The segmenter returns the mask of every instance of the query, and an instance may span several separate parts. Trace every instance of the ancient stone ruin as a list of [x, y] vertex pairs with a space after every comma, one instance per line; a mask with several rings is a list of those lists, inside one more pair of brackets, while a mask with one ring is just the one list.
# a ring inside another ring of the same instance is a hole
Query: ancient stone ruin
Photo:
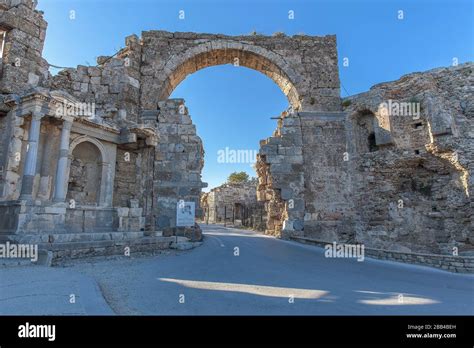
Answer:
[[195, 202], [197, 216], [202, 216], [200, 197], [202, 188], [203, 146], [183, 99], [168, 99], [174, 89], [186, 76], [206, 67], [223, 64], [244, 66], [261, 72], [273, 80], [288, 98], [290, 108], [281, 115], [278, 128], [272, 136], [262, 141], [257, 166], [258, 182], [257, 197], [266, 207], [266, 232], [279, 237], [307, 242], [364, 243], [374, 256], [428, 264], [456, 271], [473, 270], [473, 254], [474, 79], [472, 63], [403, 76], [400, 80], [376, 85], [367, 92], [341, 100], [335, 36], [235, 36], [147, 31], [126, 38], [125, 47], [114, 56], [97, 58], [97, 65], [66, 68], [53, 77], [42, 54], [47, 24], [32, 0], [0, 0], [0, 23], [2, 44], [0, 93], [0, 239], [37, 244], [59, 256], [89, 255], [121, 251], [126, 246], [136, 250], [166, 248], [176, 234], [195, 240], [201, 240], [200, 226], [176, 227], [176, 209], [180, 201]]
[[222, 223], [234, 226], [240, 226], [249, 227], [256, 230], [266, 230], [266, 218], [267, 214], [265, 211], [264, 202], [257, 200], [257, 180], [255, 178], [244, 182], [229, 182], [214, 188], [201, 196], [201, 209], [203, 210], [202, 223]]

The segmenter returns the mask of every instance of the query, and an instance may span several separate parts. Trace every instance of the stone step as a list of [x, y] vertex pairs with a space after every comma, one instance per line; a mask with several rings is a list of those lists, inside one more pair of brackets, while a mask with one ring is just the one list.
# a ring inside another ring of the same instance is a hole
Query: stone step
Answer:
[[85, 241], [66, 242], [44, 243], [39, 243], [37, 247], [41, 250], [48, 250], [52, 251], [67, 250], [81, 249], [94, 248], [99, 248], [113, 246], [121, 246], [125, 247], [127, 246], [131, 247], [139, 245], [151, 244], [160, 243], [166, 243], [169, 245], [175, 240], [174, 237], [143, 237], [139, 238], [118, 240], [107, 240]]
[[36, 265], [51, 266], [52, 254], [46, 250], [42, 250], [38, 248], [37, 254], [31, 254], [30, 257], [22, 258], [18, 257], [0, 258], [0, 266], [8, 267], [23, 266]]
[[8, 267], [23, 266], [27, 266], [32, 264], [32, 262], [30, 259], [18, 258], [0, 258], [0, 266]]
[[48, 243], [56, 244], [54, 243], [77, 242], [100, 241], [106, 240], [117, 241], [144, 237], [144, 231], [134, 232], [116, 232], [104, 232], [70, 233], [37, 234], [15, 235], [12, 236], [17, 243], [23, 243], [34, 244]]
[[[64, 233], [52, 234], [54, 240], [52, 243], [48, 242], [48, 235], [13, 235], [14, 240], [20, 244], [38, 244], [38, 261], [34, 263], [49, 266], [57, 264], [62, 260], [66, 259], [99, 256], [122, 255], [129, 256], [125, 254], [129, 252], [130, 256], [138, 252], [150, 252], [167, 249], [189, 250], [202, 244], [199, 242], [191, 242], [187, 237], [179, 236], [175, 236], [163, 237], [161, 231], [156, 231], [154, 236], [144, 236], [143, 231], [139, 232], [77, 233]], [[31, 264], [31, 260], [23, 260], [16, 259], [12, 260], [4, 260], [5, 266], [9, 265], [13, 266]], [[5, 240], [12, 240], [12, 237]]]
[[203, 243], [201, 242], [181, 242], [175, 243], [177, 242], [173, 242], [170, 244], [170, 248], [172, 249], [183, 250], [189, 250], [201, 245]]
[[132, 256], [136, 253], [147, 252], [153, 252], [159, 250], [169, 249], [171, 244], [174, 240], [174, 237], [143, 237], [139, 238], [122, 240], [109, 240], [78, 242], [46, 243], [39, 244], [39, 248], [42, 253], [48, 253], [50, 260], [49, 265], [55, 265], [66, 259], [71, 259], [87, 257], [119, 255], [126, 256]]
[[173, 241], [170, 246], [171, 249], [184, 250], [188, 250], [194, 248], [195, 246], [193, 242], [190, 242], [190, 239], [186, 237], [182, 236], [172, 236], [173, 240]]

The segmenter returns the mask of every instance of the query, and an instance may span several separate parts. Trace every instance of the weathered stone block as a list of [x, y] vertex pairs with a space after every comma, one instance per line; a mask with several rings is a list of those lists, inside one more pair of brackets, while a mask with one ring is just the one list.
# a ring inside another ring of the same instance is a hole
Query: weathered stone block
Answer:
[[133, 217], [140, 217], [142, 214], [143, 209], [141, 208], [129, 208], [129, 215]]
[[120, 217], [127, 217], [129, 214], [130, 208], [124, 207], [118, 207], [116, 208], [117, 214]]

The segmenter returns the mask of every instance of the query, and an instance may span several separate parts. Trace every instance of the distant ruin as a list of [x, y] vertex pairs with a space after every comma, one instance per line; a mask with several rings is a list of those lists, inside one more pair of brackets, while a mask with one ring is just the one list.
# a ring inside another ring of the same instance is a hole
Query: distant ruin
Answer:
[[258, 180], [254, 178], [244, 182], [226, 183], [214, 188], [209, 192], [201, 194], [201, 207], [203, 211], [202, 223], [219, 223], [228, 224], [236, 227], [241, 226], [251, 228], [255, 230], [266, 230], [266, 221], [267, 215], [264, 202], [257, 201], [256, 189]]

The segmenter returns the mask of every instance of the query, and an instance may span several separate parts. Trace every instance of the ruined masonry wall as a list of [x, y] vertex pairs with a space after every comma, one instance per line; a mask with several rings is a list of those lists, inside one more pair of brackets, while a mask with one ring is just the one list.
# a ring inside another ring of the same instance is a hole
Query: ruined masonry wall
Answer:
[[[396, 81], [375, 86], [369, 92], [348, 98], [345, 102], [345, 112], [300, 112], [282, 116], [274, 136], [262, 142], [257, 167], [259, 179], [258, 196], [265, 203], [268, 216], [267, 233], [286, 238], [299, 237], [329, 242], [362, 243], [370, 248], [392, 251], [452, 255], [457, 250], [460, 255], [472, 255], [474, 251], [473, 187], [474, 125], [473, 72], [473, 63], [467, 63], [456, 67], [437, 69], [423, 73], [410, 74]], [[421, 104], [421, 114], [416, 117], [387, 115], [380, 112], [379, 105], [390, 100], [397, 102], [416, 102]], [[374, 144], [370, 143], [370, 136], [374, 136]]]
[[[377, 259], [388, 260], [421, 265], [433, 267], [454, 272], [465, 273], [474, 273], [474, 257], [464, 257], [444, 255], [437, 254], [421, 253], [405, 252], [365, 247], [364, 250], [365, 257], [372, 257]], [[327, 241], [320, 241], [309, 238], [301, 237], [291, 237], [291, 239], [302, 243], [314, 245], [321, 247], [325, 247], [327, 245]]]
[[287, 36], [283, 34], [270, 37], [260, 35], [232, 36], [213, 34], [181, 33], [172, 33], [161, 31], [148, 31], [142, 33], [142, 63], [140, 71], [142, 76], [141, 104], [144, 109], [156, 109], [156, 95], [161, 100], [167, 99], [175, 87], [189, 74], [208, 66], [223, 64], [235, 64], [237, 57], [239, 66], [245, 66], [259, 71], [273, 79], [287, 96], [294, 109], [311, 110], [341, 110], [336, 43], [335, 36], [320, 37], [301, 35]]
[[16, 1], [14, 0], [0, 0], [0, 26], [8, 31], [5, 39], [4, 52], [1, 67], [0, 94], [17, 93], [22, 92], [29, 88], [44, 84], [48, 80], [50, 76], [47, 63], [42, 57], [42, 51], [46, 34], [47, 22], [43, 19], [43, 12], [35, 10], [35, 1], [29, 0]]
[[[179, 200], [195, 202], [196, 216], [203, 215], [200, 206], [200, 196], [202, 187], [207, 186], [201, 180], [201, 172], [204, 162], [204, 151], [201, 139], [196, 134], [196, 128], [193, 124], [182, 99], [170, 99], [159, 104], [160, 111], [157, 119], [158, 141], [155, 154], [153, 191], [156, 202], [152, 212], [157, 218], [156, 228], [166, 235], [170, 235], [176, 227], [176, 207]], [[181, 234], [186, 234], [193, 239], [200, 238], [199, 232], [189, 229], [182, 229]]]
[[305, 203], [304, 236], [309, 237], [316, 237], [323, 240], [342, 242], [354, 241], [355, 235], [354, 222], [354, 209], [352, 200], [351, 183], [348, 162], [345, 156], [347, 149], [345, 114], [341, 113], [300, 113], [303, 133], [303, 145], [305, 185], [304, 189]]
[[[427, 72], [407, 75], [396, 81], [377, 85], [368, 92], [348, 98], [345, 102], [352, 130], [347, 139], [353, 139], [358, 130], [356, 124], [359, 113], [369, 111], [373, 113], [376, 124], [388, 131], [388, 137], [377, 139], [378, 147], [376, 151], [360, 153], [352, 150], [350, 164], [357, 219], [356, 228], [357, 240], [371, 247], [406, 252], [420, 252], [452, 254], [455, 246], [460, 254], [471, 255], [474, 251], [474, 202], [473, 197], [474, 141], [474, 64], [467, 63], [455, 67], [435, 69]], [[396, 102], [418, 102], [421, 107], [420, 117], [386, 115], [379, 112], [379, 104], [389, 100]]]
[[[235, 204], [240, 204], [244, 208], [249, 210], [249, 213], [253, 214], [257, 209], [257, 196], [256, 194], [257, 184], [256, 180], [251, 180], [244, 183], [227, 183], [212, 189], [209, 193], [204, 194], [200, 202], [204, 201], [205, 207], [209, 216], [209, 222], [220, 222], [224, 221], [224, 217], [231, 220], [234, 216], [237, 219], [241, 219], [242, 216], [236, 217], [234, 212]], [[243, 215], [242, 211], [239, 215]]]
[[277, 129], [271, 138], [261, 141], [261, 148], [257, 158], [257, 172], [259, 179], [259, 184], [257, 190], [257, 199], [265, 202], [265, 209], [267, 213], [267, 234], [285, 237], [289, 235], [299, 235], [303, 234], [305, 209], [304, 188], [305, 183], [304, 172], [303, 143], [300, 118], [297, 114], [284, 112], [279, 120]]

